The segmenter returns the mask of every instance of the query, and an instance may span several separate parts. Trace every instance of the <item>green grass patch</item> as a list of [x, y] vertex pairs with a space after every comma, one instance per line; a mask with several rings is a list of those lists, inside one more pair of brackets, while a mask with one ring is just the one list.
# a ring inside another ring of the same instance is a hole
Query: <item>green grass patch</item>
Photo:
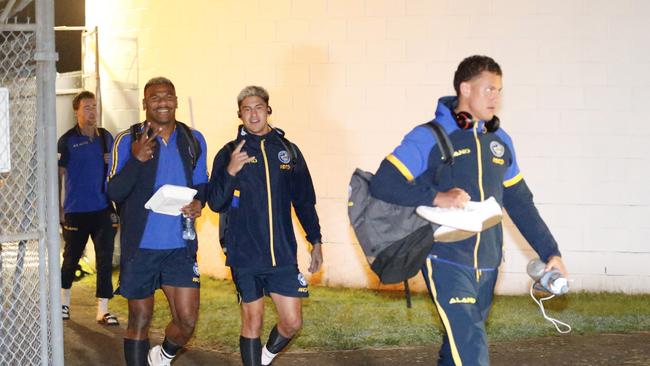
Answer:
[[[292, 345], [292, 349], [329, 350], [430, 345], [441, 341], [441, 325], [435, 308], [427, 294], [412, 294], [412, 309], [406, 308], [403, 292], [334, 288], [310, 286], [310, 298], [303, 300], [303, 329]], [[574, 334], [645, 331], [650, 330], [650, 295], [627, 295], [615, 293], [581, 293], [573, 293], [545, 302], [547, 314], [572, 325]], [[236, 352], [238, 348], [240, 313], [233, 282], [202, 277], [200, 316], [192, 343], [195, 347], [203, 347], [228, 352]], [[487, 326], [490, 341], [513, 341], [534, 337], [557, 335], [555, 328], [543, 318], [537, 306], [528, 295], [515, 296], [496, 296]], [[162, 291], [157, 291], [154, 317], [152, 329], [162, 332], [170, 318], [167, 303]], [[263, 340], [277, 319], [272, 301], [267, 297]], [[127, 306], [125, 298], [118, 296], [111, 303], [111, 310], [116, 312], [122, 319], [127, 319]], [[88, 276], [74, 286], [94, 289], [94, 276]]]

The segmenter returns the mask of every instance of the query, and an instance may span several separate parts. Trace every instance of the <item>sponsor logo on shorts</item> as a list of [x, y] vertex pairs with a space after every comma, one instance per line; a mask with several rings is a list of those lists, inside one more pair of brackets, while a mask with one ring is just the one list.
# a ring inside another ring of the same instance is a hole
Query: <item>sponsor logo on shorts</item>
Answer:
[[494, 156], [498, 158], [504, 157], [503, 156], [505, 152], [505, 149], [503, 145], [497, 141], [491, 141], [490, 144], [490, 149]]
[[193, 266], [193, 272], [196, 277], [200, 277], [200, 274], [198, 264], [196, 261]]
[[306, 279], [303, 274], [299, 272], [297, 276], [298, 281], [300, 284], [300, 285], [304, 287], [307, 286], [307, 282]]
[[465, 297], [463, 298], [455, 297], [450, 299], [449, 304], [474, 304], [476, 303], [476, 299], [472, 297]]

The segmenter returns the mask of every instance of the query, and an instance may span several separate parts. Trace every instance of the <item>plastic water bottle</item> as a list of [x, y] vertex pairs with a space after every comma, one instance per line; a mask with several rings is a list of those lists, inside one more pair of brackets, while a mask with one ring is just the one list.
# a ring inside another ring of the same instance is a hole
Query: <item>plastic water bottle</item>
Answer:
[[196, 238], [196, 234], [194, 226], [194, 219], [191, 218], [184, 215], [183, 214], [182, 220], [182, 224], [183, 228], [182, 233], [182, 238], [185, 240], [193, 240]]
[[537, 258], [530, 261], [527, 266], [527, 272], [531, 278], [537, 282], [547, 292], [557, 295], [561, 295], [568, 292], [568, 282], [558, 270], [553, 269], [550, 271], [545, 271], [546, 264]]

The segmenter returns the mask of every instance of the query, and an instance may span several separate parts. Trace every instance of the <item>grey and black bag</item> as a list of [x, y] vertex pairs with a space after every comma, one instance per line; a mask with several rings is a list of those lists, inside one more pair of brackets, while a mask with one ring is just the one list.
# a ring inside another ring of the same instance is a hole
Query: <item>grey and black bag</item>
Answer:
[[[372, 173], [356, 169], [351, 178], [349, 190], [348, 216], [359, 243], [363, 250], [370, 267], [378, 276], [381, 282], [388, 284], [402, 282], [415, 275], [424, 264], [433, 243], [434, 238], [433, 234], [438, 225], [433, 224], [419, 217], [415, 211], [416, 207], [410, 207], [393, 204], [372, 197], [369, 191], [369, 184], [373, 177]], [[453, 147], [447, 135], [439, 124], [434, 120], [423, 125], [429, 127], [435, 137], [444, 163], [439, 166], [434, 179], [438, 178], [443, 167], [453, 164]]]

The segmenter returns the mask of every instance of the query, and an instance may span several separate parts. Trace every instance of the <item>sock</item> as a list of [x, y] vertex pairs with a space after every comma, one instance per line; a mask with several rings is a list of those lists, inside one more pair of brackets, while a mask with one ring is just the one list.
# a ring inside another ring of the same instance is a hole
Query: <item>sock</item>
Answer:
[[71, 289], [62, 289], [61, 296], [62, 305], [64, 305], [70, 307], [70, 297]]
[[182, 346], [176, 344], [171, 341], [166, 337], [165, 336], [162, 346], [163, 355], [169, 359], [173, 359], [174, 358], [178, 351], [182, 349]]
[[259, 337], [254, 339], [244, 337], [240, 335], [240, 352], [243, 363], [244, 366], [260, 366], [261, 358], [261, 342]]
[[261, 364], [262, 366], [266, 366], [270, 365], [272, 361], [277, 354], [278, 353], [272, 353], [267, 349], [267, 345], [265, 345], [262, 350], [261, 359]]
[[106, 313], [108, 313], [108, 299], [106, 298], [98, 298], [97, 301], [97, 314], [96, 318], [97, 320], [101, 320]]
[[271, 331], [267, 342], [262, 351], [262, 365], [270, 365], [274, 357], [280, 352], [288, 345], [292, 338], [286, 338], [280, 334], [277, 328], [276, 324]]
[[141, 340], [137, 340], [124, 338], [124, 353], [126, 364], [128, 366], [147, 366], [148, 362], [147, 357], [150, 346], [148, 339]]

